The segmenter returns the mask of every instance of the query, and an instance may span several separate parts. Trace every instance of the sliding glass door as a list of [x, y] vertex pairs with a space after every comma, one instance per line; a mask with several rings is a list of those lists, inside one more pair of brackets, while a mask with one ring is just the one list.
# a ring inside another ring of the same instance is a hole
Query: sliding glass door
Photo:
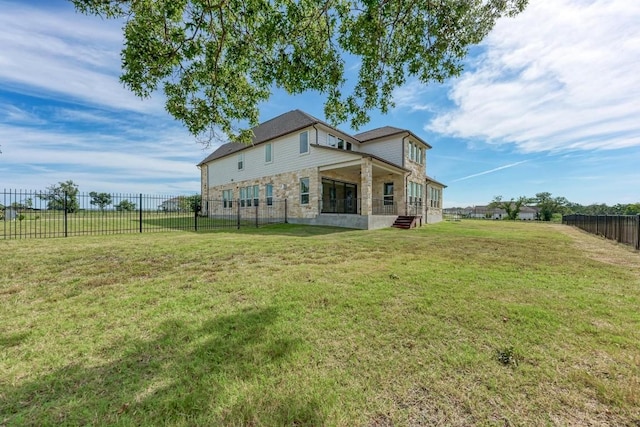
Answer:
[[326, 178], [322, 178], [322, 213], [337, 213], [358, 214], [357, 184], [353, 184]]

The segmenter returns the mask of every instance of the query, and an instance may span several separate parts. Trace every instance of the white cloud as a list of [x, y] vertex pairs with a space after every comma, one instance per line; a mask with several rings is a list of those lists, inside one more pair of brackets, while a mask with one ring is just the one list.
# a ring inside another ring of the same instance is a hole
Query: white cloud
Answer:
[[531, 2], [525, 12], [513, 19], [502, 19], [483, 43], [487, 51], [475, 62], [476, 69], [463, 74], [460, 79], [453, 81], [449, 96], [457, 108], [436, 116], [428, 126], [428, 130], [469, 139], [482, 139], [491, 144], [515, 144], [523, 152], [608, 149], [640, 146], [640, 60], [640, 2], [633, 0], [556, 0]]
[[95, 17], [54, 10], [43, 11], [38, 8], [0, 1], [0, 10], [12, 12], [0, 14], [0, 83], [13, 91], [42, 96], [46, 93], [53, 98], [76, 101], [88, 105], [96, 105], [142, 112], [163, 112], [161, 96], [141, 101], [119, 82], [120, 60], [118, 53], [122, 45], [121, 22], [105, 21]]
[[208, 154], [184, 131], [176, 126], [161, 124], [156, 126], [144, 125], [138, 130], [139, 122], [135, 122], [128, 126], [118, 123], [108, 127], [108, 134], [99, 130], [67, 129], [49, 124], [42, 127], [28, 127], [0, 123], [0, 141], [4, 141], [0, 158], [2, 185], [7, 188], [18, 188], [41, 189], [52, 183], [72, 179], [86, 189], [105, 191], [148, 192], [192, 192], [198, 190], [200, 173], [195, 165]]
[[529, 161], [527, 160], [523, 161], [521, 161], [505, 165], [488, 170], [481, 172], [465, 176], [451, 181], [453, 183], [465, 180], [476, 177], [485, 175], [496, 172], [502, 170], [514, 167], [527, 162]]
[[426, 98], [429, 90], [428, 86], [416, 80], [415, 80], [393, 90], [392, 97], [395, 104], [396, 108], [406, 108], [412, 111], [435, 111], [435, 107], [429, 103], [425, 103], [424, 99]]
[[19, 108], [14, 105], [10, 104], [0, 104], [0, 122], [20, 123], [31, 124], [40, 124], [44, 123], [44, 121], [32, 113], [23, 109]]

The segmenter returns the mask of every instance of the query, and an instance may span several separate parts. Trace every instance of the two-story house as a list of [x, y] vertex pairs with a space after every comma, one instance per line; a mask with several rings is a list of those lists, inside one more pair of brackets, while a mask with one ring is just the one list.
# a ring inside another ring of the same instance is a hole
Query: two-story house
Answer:
[[353, 135], [349, 135], [310, 115], [299, 110], [294, 110], [255, 126], [252, 144], [229, 143], [222, 145], [198, 165], [201, 171], [203, 213], [212, 217], [221, 216], [239, 209], [247, 209], [257, 206], [275, 206], [274, 200], [286, 200], [287, 218], [289, 222], [317, 225], [330, 225], [364, 229], [391, 227], [399, 216], [412, 216], [415, 224], [432, 223], [442, 220], [442, 193], [446, 186], [426, 176], [426, 153], [432, 146], [410, 131], [388, 126]]

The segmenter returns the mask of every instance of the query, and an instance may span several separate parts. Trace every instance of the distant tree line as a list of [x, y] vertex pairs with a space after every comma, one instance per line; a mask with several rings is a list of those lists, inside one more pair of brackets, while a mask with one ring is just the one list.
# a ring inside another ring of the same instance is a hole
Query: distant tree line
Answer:
[[[48, 186], [44, 192], [36, 194], [37, 198], [46, 202], [46, 210], [56, 210], [60, 211], [64, 210], [68, 213], [74, 213], [80, 211], [79, 194], [79, 186], [71, 180], [58, 183]], [[90, 199], [90, 204], [97, 207], [100, 211], [104, 211], [108, 206], [112, 205], [115, 210], [121, 212], [132, 211], [136, 210], [137, 204], [130, 200], [125, 199], [115, 204], [110, 193], [90, 191], [89, 195]], [[201, 195], [193, 195], [191, 196], [179, 196], [180, 210], [196, 212], [199, 208], [201, 204]], [[32, 209], [33, 205], [33, 199], [29, 198], [21, 202], [13, 202], [9, 207], [18, 210], [25, 210]], [[3, 214], [6, 207], [0, 204], [0, 214]]]
[[605, 204], [591, 204], [586, 206], [576, 203], [569, 203], [565, 208], [564, 214], [574, 214], [597, 215], [640, 215], [640, 203], [626, 204], [616, 204], [612, 206], [609, 206]]
[[518, 218], [519, 213], [523, 206], [530, 206], [538, 208], [537, 220], [549, 221], [556, 215], [582, 214], [587, 215], [640, 215], [640, 203], [624, 204], [616, 204], [612, 206], [605, 204], [596, 204], [584, 205], [577, 203], [571, 202], [564, 197], [553, 197], [551, 193], [547, 192], [541, 192], [532, 197], [523, 196], [506, 200], [501, 195], [495, 196], [488, 206], [489, 209], [501, 209], [505, 211], [506, 219], [514, 220]]

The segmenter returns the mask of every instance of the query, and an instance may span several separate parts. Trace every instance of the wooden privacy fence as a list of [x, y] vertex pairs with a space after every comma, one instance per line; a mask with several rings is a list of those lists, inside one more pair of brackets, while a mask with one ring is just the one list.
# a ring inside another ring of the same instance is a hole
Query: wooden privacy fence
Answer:
[[640, 250], [640, 215], [591, 215], [573, 214], [571, 215], [564, 215], [562, 220], [563, 224], [575, 226], [590, 233], [604, 237], [608, 239], [615, 240], [620, 243], [631, 245], [637, 250]]

